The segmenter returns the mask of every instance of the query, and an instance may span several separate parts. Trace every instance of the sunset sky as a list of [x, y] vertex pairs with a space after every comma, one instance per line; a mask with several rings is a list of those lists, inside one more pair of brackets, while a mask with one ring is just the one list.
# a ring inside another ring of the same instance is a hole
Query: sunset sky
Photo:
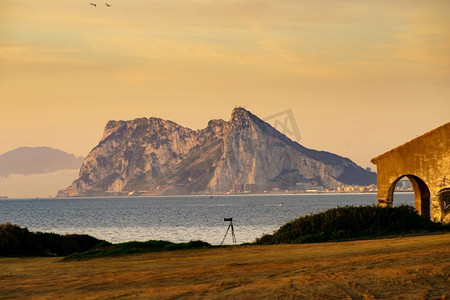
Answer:
[[262, 118], [288, 109], [292, 110], [302, 137], [300, 143], [309, 148], [328, 151], [350, 158], [363, 167], [375, 168], [370, 159], [421, 134], [450, 121], [450, 0], [434, 1], [259, 0], [107, 0], [111, 7], [97, 1], [97, 7], [89, 5], [92, 0], [0, 0], [0, 154], [21, 146], [49, 146], [85, 157], [99, 141], [107, 120], [126, 120], [141, 117], [161, 117], [194, 129], [204, 128], [210, 119], [220, 118], [228, 120], [233, 107], [240, 105]]

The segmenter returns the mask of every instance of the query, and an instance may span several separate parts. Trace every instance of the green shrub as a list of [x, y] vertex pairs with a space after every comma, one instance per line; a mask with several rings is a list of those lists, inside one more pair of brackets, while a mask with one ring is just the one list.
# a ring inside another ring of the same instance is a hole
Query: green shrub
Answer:
[[10, 223], [0, 224], [0, 255], [10, 255], [16, 253], [22, 253], [26, 252], [30, 245], [28, 245], [30, 234], [27, 228], [22, 228], [16, 225]]
[[256, 244], [298, 243], [331, 241], [382, 236], [420, 232], [426, 232], [440, 230], [449, 230], [449, 226], [445, 226], [441, 224], [432, 222], [418, 215], [414, 208], [406, 205], [395, 207], [389, 207], [383, 208], [375, 206], [361, 206], [359, 207], [349, 206], [331, 209], [324, 212], [305, 216], [292, 221], [284, 225], [271, 235], [265, 235], [255, 241]]
[[151, 240], [144, 242], [133, 241], [124, 243], [114, 244], [94, 238], [88, 235], [79, 235], [75, 234], [65, 235], [61, 235], [53, 233], [31, 232], [26, 228], [22, 228], [17, 225], [7, 223], [0, 225], [0, 256], [68, 256], [67, 259], [82, 259], [107, 256], [117, 256], [136, 253], [168, 251], [211, 247], [211, 245], [202, 241], [193, 241], [186, 243], [174, 243], [166, 241], [156, 240]]
[[0, 255], [5, 256], [63, 256], [78, 252], [84, 252], [101, 243], [104, 242], [88, 235], [61, 235], [53, 233], [31, 232], [26, 228], [22, 228], [17, 225], [7, 223], [0, 225]]

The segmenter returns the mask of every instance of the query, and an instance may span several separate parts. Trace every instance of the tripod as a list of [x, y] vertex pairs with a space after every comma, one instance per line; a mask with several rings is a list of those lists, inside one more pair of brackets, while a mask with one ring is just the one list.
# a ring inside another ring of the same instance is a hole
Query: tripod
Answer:
[[224, 221], [229, 221], [230, 223], [228, 227], [224, 237], [221, 244], [221, 246], [224, 242], [230, 228], [231, 228], [232, 237], [233, 245], [237, 243], [234, 231], [233, 223], [232, 222], [232, 218], [225, 218]]

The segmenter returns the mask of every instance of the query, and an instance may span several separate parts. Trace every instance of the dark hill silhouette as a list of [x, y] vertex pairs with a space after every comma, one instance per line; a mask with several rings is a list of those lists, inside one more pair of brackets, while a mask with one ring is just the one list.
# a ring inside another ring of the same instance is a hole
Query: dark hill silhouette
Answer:
[[21, 174], [26, 175], [48, 173], [64, 169], [79, 169], [83, 161], [83, 157], [78, 157], [60, 150], [47, 147], [21, 147], [0, 155], [0, 176], [6, 176], [12, 174]]

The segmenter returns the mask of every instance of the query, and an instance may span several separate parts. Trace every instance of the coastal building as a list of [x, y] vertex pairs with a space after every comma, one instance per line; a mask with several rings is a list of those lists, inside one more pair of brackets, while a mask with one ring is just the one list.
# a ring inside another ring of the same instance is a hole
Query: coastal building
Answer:
[[248, 183], [246, 184], [244, 184], [244, 192], [249, 193], [256, 193], [258, 190], [257, 185], [253, 183], [252, 184]]
[[234, 183], [232, 187], [232, 193], [234, 193], [235, 194], [244, 192], [244, 184], [242, 183]]
[[403, 177], [407, 177], [411, 182], [414, 191], [415, 205], [416, 210], [423, 216], [438, 222], [450, 223], [450, 122], [372, 159], [372, 161], [377, 167], [378, 203], [381, 206], [392, 206], [394, 199], [394, 190], [397, 184]]

